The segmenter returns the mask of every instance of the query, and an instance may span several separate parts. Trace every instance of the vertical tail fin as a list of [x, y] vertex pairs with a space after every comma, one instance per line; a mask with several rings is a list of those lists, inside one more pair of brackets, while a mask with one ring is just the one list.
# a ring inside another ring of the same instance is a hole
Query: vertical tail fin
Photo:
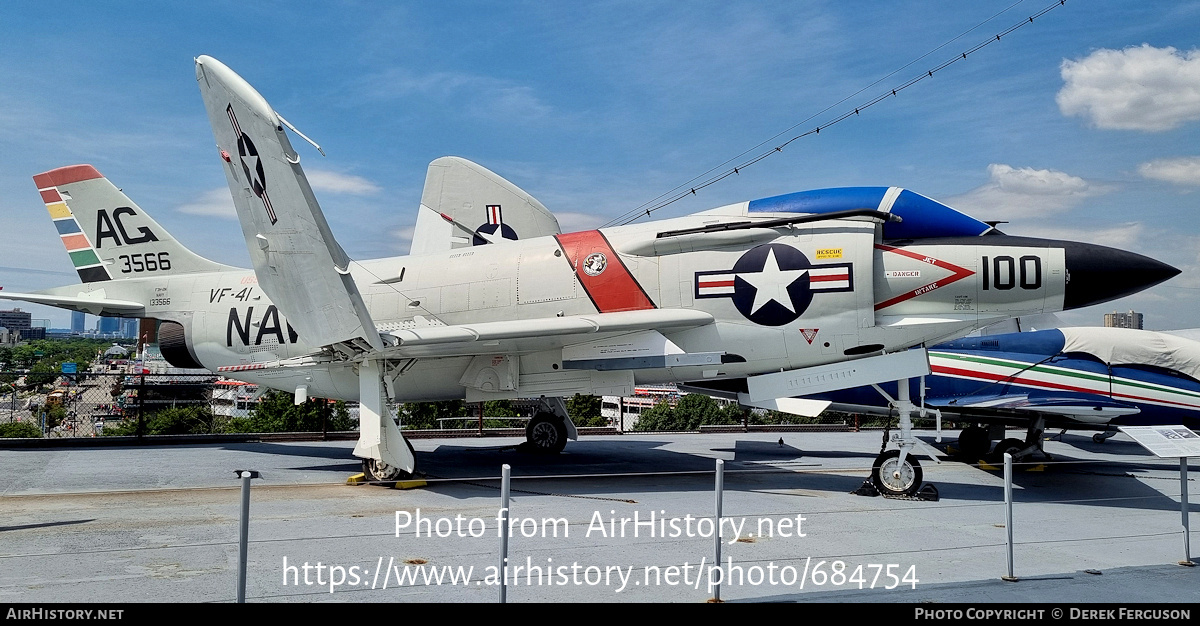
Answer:
[[38, 174], [33, 178], [61, 239], [82, 282], [95, 282], [151, 275], [190, 273], [229, 270], [234, 268], [208, 260], [188, 250], [91, 165], [73, 165]]
[[460, 247], [555, 235], [561, 232], [556, 218], [544, 205], [514, 184], [476, 163], [457, 157], [443, 157], [430, 162], [410, 251], [414, 255], [436, 253]]

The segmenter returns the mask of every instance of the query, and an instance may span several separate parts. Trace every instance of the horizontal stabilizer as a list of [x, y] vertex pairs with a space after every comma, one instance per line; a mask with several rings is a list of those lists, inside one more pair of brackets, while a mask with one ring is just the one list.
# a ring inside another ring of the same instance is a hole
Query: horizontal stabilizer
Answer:
[[145, 307], [142, 303], [130, 301], [83, 297], [70, 297], [57, 295], [22, 293], [0, 291], [0, 299], [14, 300], [46, 305], [89, 313], [96, 315], [104, 314], [119, 315], [126, 317], [136, 317], [144, 314]]
[[350, 259], [336, 242], [284, 130], [281, 118], [258, 92], [232, 70], [209, 56], [196, 58], [196, 74], [258, 282], [300, 335], [316, 345], [363, 342], [376, 350], [383, 346], [350, 272]]

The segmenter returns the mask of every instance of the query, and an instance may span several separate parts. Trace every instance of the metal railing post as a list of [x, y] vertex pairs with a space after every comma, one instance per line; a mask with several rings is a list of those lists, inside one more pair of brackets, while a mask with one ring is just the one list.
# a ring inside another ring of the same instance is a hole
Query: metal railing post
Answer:
[[1190, 555], [1190, 539], [1189, 516], [1188, 491], [1188, 457], [1180, 456], [1181, 506], [1183, 533], [1183, 541], [1185, 560], [1178, 562], [1182, 565], [1193, 566]]
[[510, 489], [511, 467], [507, 464], [503, 464], [502, 469], [501, 500], [502, 499], [500, 514], [498, 518], [501, 524], [500, 534], [501, 538], [501, 547], [499, 563], [500, 584], [499, 589], [499, 603], [506, 603], [506, 567], [508, 558], [509, 530], [509, 525], [508, 521], [510, 516], [509, 506], [510, 502]]
[[1004, 490], [1005, 514], [1007, 569], [1007, 575], [1002, 578], [1006, 581], [1014, 582], [1018, 580], [1014, 574], [1013, 516], [1012, 517], [1013, 494], [1012, 478], [1013, 474], [1013, 459], [1011, 454], [1004, 453]]
[[259, 472], [252, 470], [235, 470], [235, 474], [242, 480], [241, 493], [241, 512], [239, 538], [238, 576], [237, 580], [236, 603], [245, 603], [245, 598], [247, 571], [249, 511], [250, 507], [250, 480], [259, 477]]
[[[721, 563], [721, 553], [723, 540], [721, 534], [721, 528], [723, 497], [723, 473], [724, 463], [722, 459], [717, 459], [715, 471], [715, 524], [716, 528], [715, 537], [715, 564], [719, 570]], [[714, 587], [714, 594], [713, 599], [719, 603], [721, 600], [721, 589], [719, 581]]]

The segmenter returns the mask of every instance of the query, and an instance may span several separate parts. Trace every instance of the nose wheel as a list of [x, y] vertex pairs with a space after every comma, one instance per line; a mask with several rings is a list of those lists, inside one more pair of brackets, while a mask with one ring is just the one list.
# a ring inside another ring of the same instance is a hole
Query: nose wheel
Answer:
[[889, 450], [880, 454], [873, 464], [871, 478], [872, 483], [881, 494], [896, 496], [912, 496], [919, 490], [923, 482], [923, 474], [921, 466], [915, 457], [911, 454], [906, 455], [902, 463], [899, 458], [900, 450]]

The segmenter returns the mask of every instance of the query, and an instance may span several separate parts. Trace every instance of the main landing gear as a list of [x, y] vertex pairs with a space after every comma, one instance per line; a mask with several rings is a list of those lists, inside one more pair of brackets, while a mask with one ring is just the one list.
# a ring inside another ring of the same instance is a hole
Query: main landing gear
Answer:
[[959, 435], [957, 445], [959, 457], [965, 462], [974, 463], [982, 459], [990, 463], [1002, 463], [1004, 454], [1008, 453], [1018, 462], [1028, 461], [1036, 452], [1050, 460], [1050, 455], [1044, 451], [1043, 444], [1045, 428], [1045, 417], [1038, 415], [1029, 422], [1025, 439], [1013, 438], [1002, 439], [993, 447], [990, 433], [986, 428], [973, 424], [964, 428]]
[[[415, 470], [411, 472], [388, 464], [384, 461], [372, 458], [362, 459], [362, 471], [368, 481], [373, 482], [387, 482], [411, 480], [415, 477]], [[410, 452], [415, 458], [415, 451], [411, 443], [406, 438], [404, 441]]]
[[562, 398], [541, 398], [538, 410], [526, 427], [526, 441], [517, 449], [540, 454], [558, 454], [563, 450], [568, 439], [577, 439], [577, 431], [568, 414]]

